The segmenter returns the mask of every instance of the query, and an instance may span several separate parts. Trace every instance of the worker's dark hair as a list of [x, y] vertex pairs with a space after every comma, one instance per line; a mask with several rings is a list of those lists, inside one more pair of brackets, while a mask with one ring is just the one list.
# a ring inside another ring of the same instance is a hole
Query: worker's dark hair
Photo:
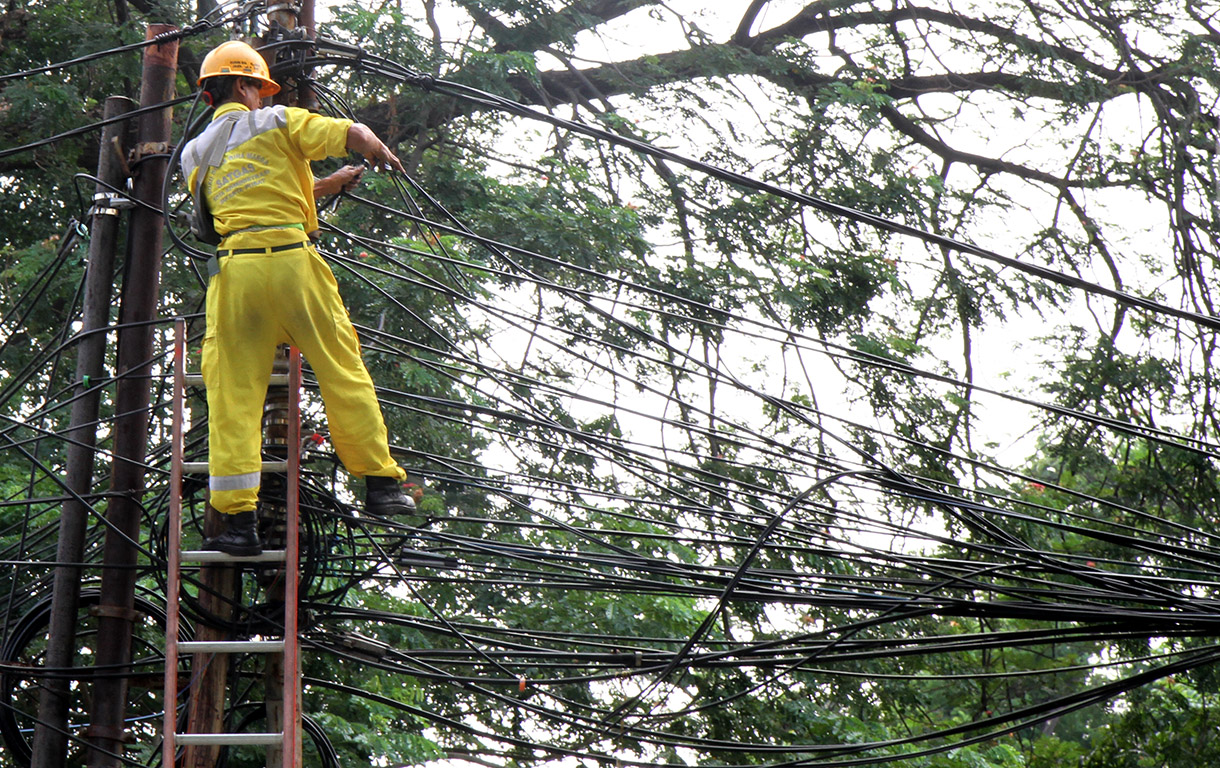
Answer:
[[258, 80], [237, 75], [223, 75], [206, 78], [202, 87], [205, 101], [214, 106], [218, 106], [232, 99], [238, 81], [243, 80], [262, 86]]

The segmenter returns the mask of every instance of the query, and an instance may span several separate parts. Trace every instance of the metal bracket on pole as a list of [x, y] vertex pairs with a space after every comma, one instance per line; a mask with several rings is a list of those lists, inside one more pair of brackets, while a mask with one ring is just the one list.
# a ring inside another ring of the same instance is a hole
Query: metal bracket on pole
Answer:
[[153, 156], [164, 156], [172, 153], [172, 146], [170, 142], [166, 141], [139, 142], [131, 152], [131, 163], [135, 164], [148, 157]]
[[135, 744], [136, 738], [134, 734], [124, 729], [117, 729], [109, 726], [91, 725], [85, 729], [84, 734], [87, 737], [97, 737], [119, 742], [125, 744]]
[[129, 609], [121, 606], [107, 605], [99, 605], [89, 607], [88, 612], [91, 617], [102, 617], [113, 618], [131, 622], [139, 621], [145, 618], [143, 614], [133, 609]]
[[135, 203], [130, 197], [117, 193], [101, 192], [93, 195], [93, 205], [86, 214], [91, 217], [103, 215], [116, 216], [122, 211], [129, 210], [135, 207]]

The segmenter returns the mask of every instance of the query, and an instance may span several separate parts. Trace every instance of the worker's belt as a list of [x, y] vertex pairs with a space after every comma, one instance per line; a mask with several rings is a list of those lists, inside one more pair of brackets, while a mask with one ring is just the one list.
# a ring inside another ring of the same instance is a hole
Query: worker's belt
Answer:
[[217, 250], [214, 255], [208, 259], [207, 268], [209, 278], [220, 273], [219, 259], [232, 255], [255, 254], [270, 254], [305, 248], [310, 243], [306, 242], [297, 242], [277, 246], [224, 249]]
[[306, 247], [308, 243], [304, 242], [293, 243], [266, 247], [254, 247], [230, 249], [221, 249], [216, 251], [216, 257], [223, 257], [231, 255], [252, 254], [268, 254], [281, 252]]

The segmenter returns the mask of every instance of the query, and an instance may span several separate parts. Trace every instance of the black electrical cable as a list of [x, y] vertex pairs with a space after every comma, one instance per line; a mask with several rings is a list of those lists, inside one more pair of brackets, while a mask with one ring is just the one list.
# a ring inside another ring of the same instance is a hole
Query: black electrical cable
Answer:
[[108, 125], [120, 123], [147, 114], [158, 112], [189, 101], [194, 97], [186, 96], [173, 99], [157, 104], [135, 109], [115, 117], [104, 119], [33, 142], [27, 144], [0, 150], [0, 159], [56, 143], [65, 139], [99, 131]]
[[[807, 553], [854, 562], [858, 570], [833, 575], [740, 568], [735, 578], [722, 566], [676, 562], [630, 549], [637, 542], [662, 539], [660, 534], [636, 535], [632, 530], [610, 531], [580, 525], [562, 517], [601, 513], [642, 524], [649, 521], [644, 513], [601, 509], [587, 497], [629, 507], [634, 501], [629, 494], [522, 473], [488, 479], [475, 463], [419, 452], [411, 454], [429, 466], [430, 476], [489, 495], [529, 520], [485, 519], [503, 530], [544, 530], [566, 538], [564, 547], [519, 544], [439, 533], [417, 534], [472, 561], [452, 577], [408, 574], [394, 563], [391, 546], [402, 537], [390, 526], [385, 533], [364, 530], [349, 553], [330, 555], [331, 565], [350, 560], [346, 584], [377, 577], [400, 583], [429, 580], [460, 586], [474, 583], [545, 590], [683, 596], [693, 599], [721, 594], [722, 604], [758, 602], [790, 606], [852, 607], [881, 613], [868, 626], [890, 625], [916, 615], [1025, 618], [1090, 624], [1076, 636], [1100, 641], [1122, 637], [1187, 637], [1214, 630], [1216, 609], [1209, 601], [1181, 593], [1186, 574], [1211, 575], [1216, 545], [1201, 546], [1196, 537], [1210, 535], [1135, 509], [1136, 517], [1150, 526], [1165, 525], [1155, 536], [1132, 523], [1113, 524], [1100, 516], [1004, 496], [1001, 489], [987, 493], [949, 485], [945, 480], [898, 475], [869, 456], [857, 455], [852, 462], [802, 448], [785, 452], [782, 444], [761, 432], [733, 434], [732, 445], [793, 464], [775, 473], [787, 483], [774, 490], [721, 473], [691, 468], [701, 457], [694, 451], [590, 433], [556, 421], [546, 410], [542, 397], [562, 397], [590, 404], [602, 402], [597, 397], [515, 371], [504, 371], [464, 351], [456, 338], [416, 316], [442, 343], [434, 349], [362, 328], [362, 336], [378, 338], [377, 351], [414, 362], [459, 387], [470, 371], [498, 386], [500, 392], [477, 407], [462, 401], [380, 389], [389, 407], [441, 414], [454, 421], [482, 419], [486, 430], [508, 443], [515, 433], [496, 424], [509, 423], [522, 444], [558, 453], [575, 447], [658, 491], [673, 491], [677, 501], [638, 500], [642, 510], [656, 509], [700, 518], [701, 531], [696, 534], [694, 521], [672, 526], [672, 542], [710, 546], [719, 521], [748, 527], [754, 538], [733, 533], [719, 544], [738, 553], [759, 553], [765, 541], [767, 553]], [[592, 302], [616, 297], [567, 288], [529, 270], [508, 255], [522, 252], [481, 239], [458, 224], [446, 225], [427, 220], [397, 177], [392, 177], [404, 209], [395, 214], [419, 231], [450, 233], [490, 250], [505, 266], [466, 263], [442, 248], [418, 253], [445, 265], [456, 288], [396, 260], [375, 274], [423, 289], [443, 291], [451, 300], [481, 304], [460, 278], [465, 269], [531, 285], [582, 305], [611, 328], [624, 330], [667, 354], [639, 354], [586, 332], [570, 335], [580, 343], [655, 364], [674, 375], [725, 382], [818, 431], [831, 434], [815, 422], [830, 417], [854, 430], [865, 427], [802, 404], [780, 403], [742, 381], [737, 381], [609, 314], [593, 312]], [[841, 484], [840, 491], [851, 497], [868, 494], [942, 510], [975, 532], [973, 540], [960, 542], [948, 535], [917, 531], [897, 522], [871, 520], [864, 505], [806, 505], [789, 490], [805, 473], [825, 479], [835, 472], [868, 473], [867, 482]], [[1063, 642], [1061, 629], [1033, 632], [1020, 641], [1011, 635], [893, 640], [907, 645], [909, 651], [870, 638], [867, 646], [839, 637], [806, 650], [821, 661], [892, 658], [895, 654], [927, 654]], [[429, 631], [465, 646], [463, 663], [507, 675], [492, 682], [511, 687], [514, 667], [533, 667], [538, 661], [525, 649], [529, 644], [567, 641], [527, 627], [510, 629], [517, 636], [495, 655], [480, 647], [492, 633], [506, 631], [488, 624], [462, 624], [434, 611], [435, 623]], [[960, 732], [943, 730], [890, 741], [849, 747], [829, 745], [822, 752], [841, 755], [954, 737], [972, 727], [988, 731], [978, 737], [1013, 731], [1047, 715], [1106, 700], [1125, 688], [1117, 687], [1075, 698], [1059, 696], [1035, 708], [1009, 713], [1005, 719], [965, 725]], [[694, 653], [693, 646], [724, 642], [698, 636], [707, 629], [665, 641], [681, 652], [651, 657], [638, 675], [715, 665], [760, 665], [766, 643], [710, 653]], [[1087, 555], [1042, 551], [1006, 531], [1006, 525], [1037, 525], [1121, 549], [1129, 558], [1097, 559], [1106, 569], [1084, 564]], [[907, 536], [964, 553], [958, 557], [996, 559], [995, 565], [892, 552], [851, 541], [850, 531]], [[748, 512], [732, 512], [707, 499], [695, 499], [696, 492], [728, 505], [745, 492], [778, 506], [786, 503], [826, 525], [835, 520], [840, 534], [821, 536], [812, 524], [803, 520], [768, 526], [764, 504]], [[458, 679], [427, 660], [427, 649], [399, 650], [385, 668], [463, 685], [474, 695], [487, 695], [476, 676]], [[754, 323], [754, 319], [683, 299], [689, 315], [637, 303], [638, 311], [659, 311], [677, 322], [696, 321], [727, 331], [730, 323]], [[1172, 443], [1180, 437], [1163, 430], [1147, 430], [1043, 403], [1018, 402], [1110, 428], [1121, 434]], [[756, 745], [718, 742], [632, 728], [626, 733], [647, 743], [743, 752]], [[678, 393], [668, 393], [599, 360], [596, 352], [571, 350], [570, 358], [634, 386], [644, 386], [664, 402], [679, 404]], [[920, 377], [973, 391], [987, 391], [885, 360], [870, 360], [851, 349], [838, 349], [838, 360], [869, 363], [896, 375]], [[560, 725], [597, 733], [593, 720], [608, 713], [591, 707], [583, 718], [531, 704], [526, 710]], [[784, 646], [777, 641], [766, 664], [775, 670], [772, 681], [806, 668], [797, 655], [779, 656]], [[363, 274], [369, 265], [346, 259], [345, 266], [405, 315], [411, 308]], [[620, 413], [653, 420], [660, 430], [683, 427], [678, 420], [626, 406]], [[1129, 508], [1073, 489], [1048, 487], [1109, 511]], [[531, 677], [531, 684], [561, 685], [564, 680], [610, 679], [595, 671], [545, 679]], [[1021, 480], [1023, 476], [944, 450], [942, 456]], [[497, 315], [507, 326], [526, 331], [528, 316], [503, 310]], [[802, 745], [759, 745], [767, 755], [802, 752]], [[922, 577], [941, 577], [940, 595], [921, 594]], [[649, 294], [651, 286], [610, 276], [627, 290]], [[1210, 442], [1178, 443], [1209, 457], [1215, 455]], [[802, 757], [788, 764], [863, 765], [854, 758], [824, 764]], [[565, 334], [556, 324], [533, 323], [533, 333]], [[871, 428], [872, 434], [915, 444], [913, 437]], [[1201, 654], [1182, 660], [1184, 668], [1214, 661]], [[387, 621], [394, 615], [352, 614], [354, 620]], [[579, 706], [549, 691], [553, 708]], [[493, 706], [522, 706], [510, 697], [494, 695]], [[579, 748], [567, 753], [590, 759], [609, 760]], [[15, 444], [24, 443], [9, 433], [30, 426], [16, 423], [4, 433]], [[538, 510], [525, 502], [524, 490], [547, 507]], [[963, 740], [919, 754], [930, 754], [970, 743]], [[658, 722], [678, 716], [678, 712], [657, 710]], [[775, 321], [765, 331], [778, 335], [786, 331]], [[715, 412], [697, 407], [693, 412], [709, 420]], [[729, 698], [704, 701], [706, 707], [723, 706]], [[350, 242], [373, 245], [331, 228]], [[580, 269], [556, 259], [549, 259], [561, 269]], [[421, 662], [410, 672], [403, 666], [418, 656]], [[711, 438], [711, 430], [700, 425], [695, 432]], [[731, 461], [727, 466], [745, 469], [747, 462]], [[519, 389], [533, 389], [533, 395], [509, 394]], [[724, 482], [733, 482], [733, 491], [720, 490]], [[798, 654], [795, 637], [785, 641]], [[422, 594], [413, 591], [418, 602], [427, 605]], [[802, 345], [825, 343], [801, 338]], [[358, 545], [376, 556], [358, 554]], [[47, 393], [44, 404], [59, 398]], [[657, 302], [670, 300], [657, 291]], [[372, 208], [372, 201], [355, 200]], [[437, 355], [444, 363], [423, 356]]]
[[182, 29], [166, 31], [141, 42], [116, 47], [88, 54], [69, 60], [23, 71], [0, 75], [0, 85], [10, 81], [69, 68], [112, 56], [131, 52], [204, 33], [225, 24], [234, 23], [253, 16], [255, 9], [251, 8], [244, 13], [212, 21], [202, 20]]
[[[928, 244], [983, 258], [1062, 286], [1110, 298], [1121, 304], [1183, 319], [1214, 330], [1220, 330], [1220, 318], [1180, 309], [1114, 289], [1038, 265], [1026, 263], [967, 243], [803, 193], [793, 191], [722, 168], [690, 159], [685, 156], [600, 127], [561, 118], [479, 89], [415, 72], [364, 52], [358, 52], [356, 59], [321, 56], [307, 60], [307, 64], [343, 63], [353, 68], [362, 69], [491, 109], [538, 121], [642, 154], [676, 163], [739, 187], [764, 192], [817, 210], [883, 230], [916, 238]], [[319, 51], [340, 54], [350, 53], [351, 46], [321, 38], [317, 41]]]
[[[1164, 430], [1136, 424], [1011, 394], [955, 379], [945, 375], [921, 370], [892, 360], [821, 340], [811, 340], [824, 347], [822, 353], [891, 372], [911, 375], [961, 388], [973, 392], [980, 392], [999, 397], [1017, 404], [1044, 409], [1053, 413], [1090, 421], [1119, 433], [1151, 439], [1160, 443], [1199, 452], [1209, 457], [1220, 458], [1220, 445], [1200, 437], [1187, 437]], [[462, 235], [496, 250], [509, 251], [552, 263], [557, 266], [612, 280], [619, 280], [595, 271], [464, 232], [457, 228], [421, 219], [419, 221], [440, 230]], [[662, 294], [667, 303], [677, 305], [688, 304], [705, 313], [713, 308], [670, 294]], [[766, 327], [756, 320], [734, 317], [738, 321], [753, 323], [772, 331], [790, 333], [794, 338], [809, 339], [803, 334], [793, 334], [776, 326]], [[692, 318], [670, 313], [663, 309], [647, 307], [648, 311], [684, 321]], [[647, 293], [654, 291], [646, 286], [621, 280], [622, 285]], [[348, 237], [367, 247], [372, 247], [372, 241], [347, 233]], [[432, 290], [447, 290], [443, 285], [424, 283], [420, 287]], [[414, 215], [399, 210], [399, 216], [413, 220]], [[510, 273], [479, 268], [502, 277]], [[712, 322], [723, 330], [729, 330], [726, 324]], [[572, 291], [590, 298], [594, 297], [582, 291]], [[403, 248], [383, 243], [384, 248]], [[389, 259], [387, 250], [380, 254]], [[452, 261], [455, 266], [464, 262]]]

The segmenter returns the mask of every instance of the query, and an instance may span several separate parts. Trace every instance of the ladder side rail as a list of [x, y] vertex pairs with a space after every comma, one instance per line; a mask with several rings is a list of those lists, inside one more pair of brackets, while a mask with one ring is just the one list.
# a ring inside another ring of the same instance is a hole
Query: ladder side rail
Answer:
[[163, 701], [164, 713], [162, 765], [171, 768], [175, 765], [176, 751], [175, 735], [177, 727], [178, 661], [180, 566], [182, 495], [182, 468], [184, 453], [184, 404], [185, 394], [186, 336], [185, 319], [177, 318], [174, 326], [171, 443], [171, 454], [169, 516], [167, 527], [167, 585], [166, 604], [167, 616], [165, 638]]
[[300, 567], [299, 524], [299, 490], [301, 455], [301, 419], [300, 404], [302, 375], [300, 351], [294, 346], [289, 349], [289, 406], [287, 430], [286, 536], [285, 569], [286, 576], [284, 630], [283, 687], [283, 768], [302, 768], [301, 702], [301, 665], [298, 629]]

